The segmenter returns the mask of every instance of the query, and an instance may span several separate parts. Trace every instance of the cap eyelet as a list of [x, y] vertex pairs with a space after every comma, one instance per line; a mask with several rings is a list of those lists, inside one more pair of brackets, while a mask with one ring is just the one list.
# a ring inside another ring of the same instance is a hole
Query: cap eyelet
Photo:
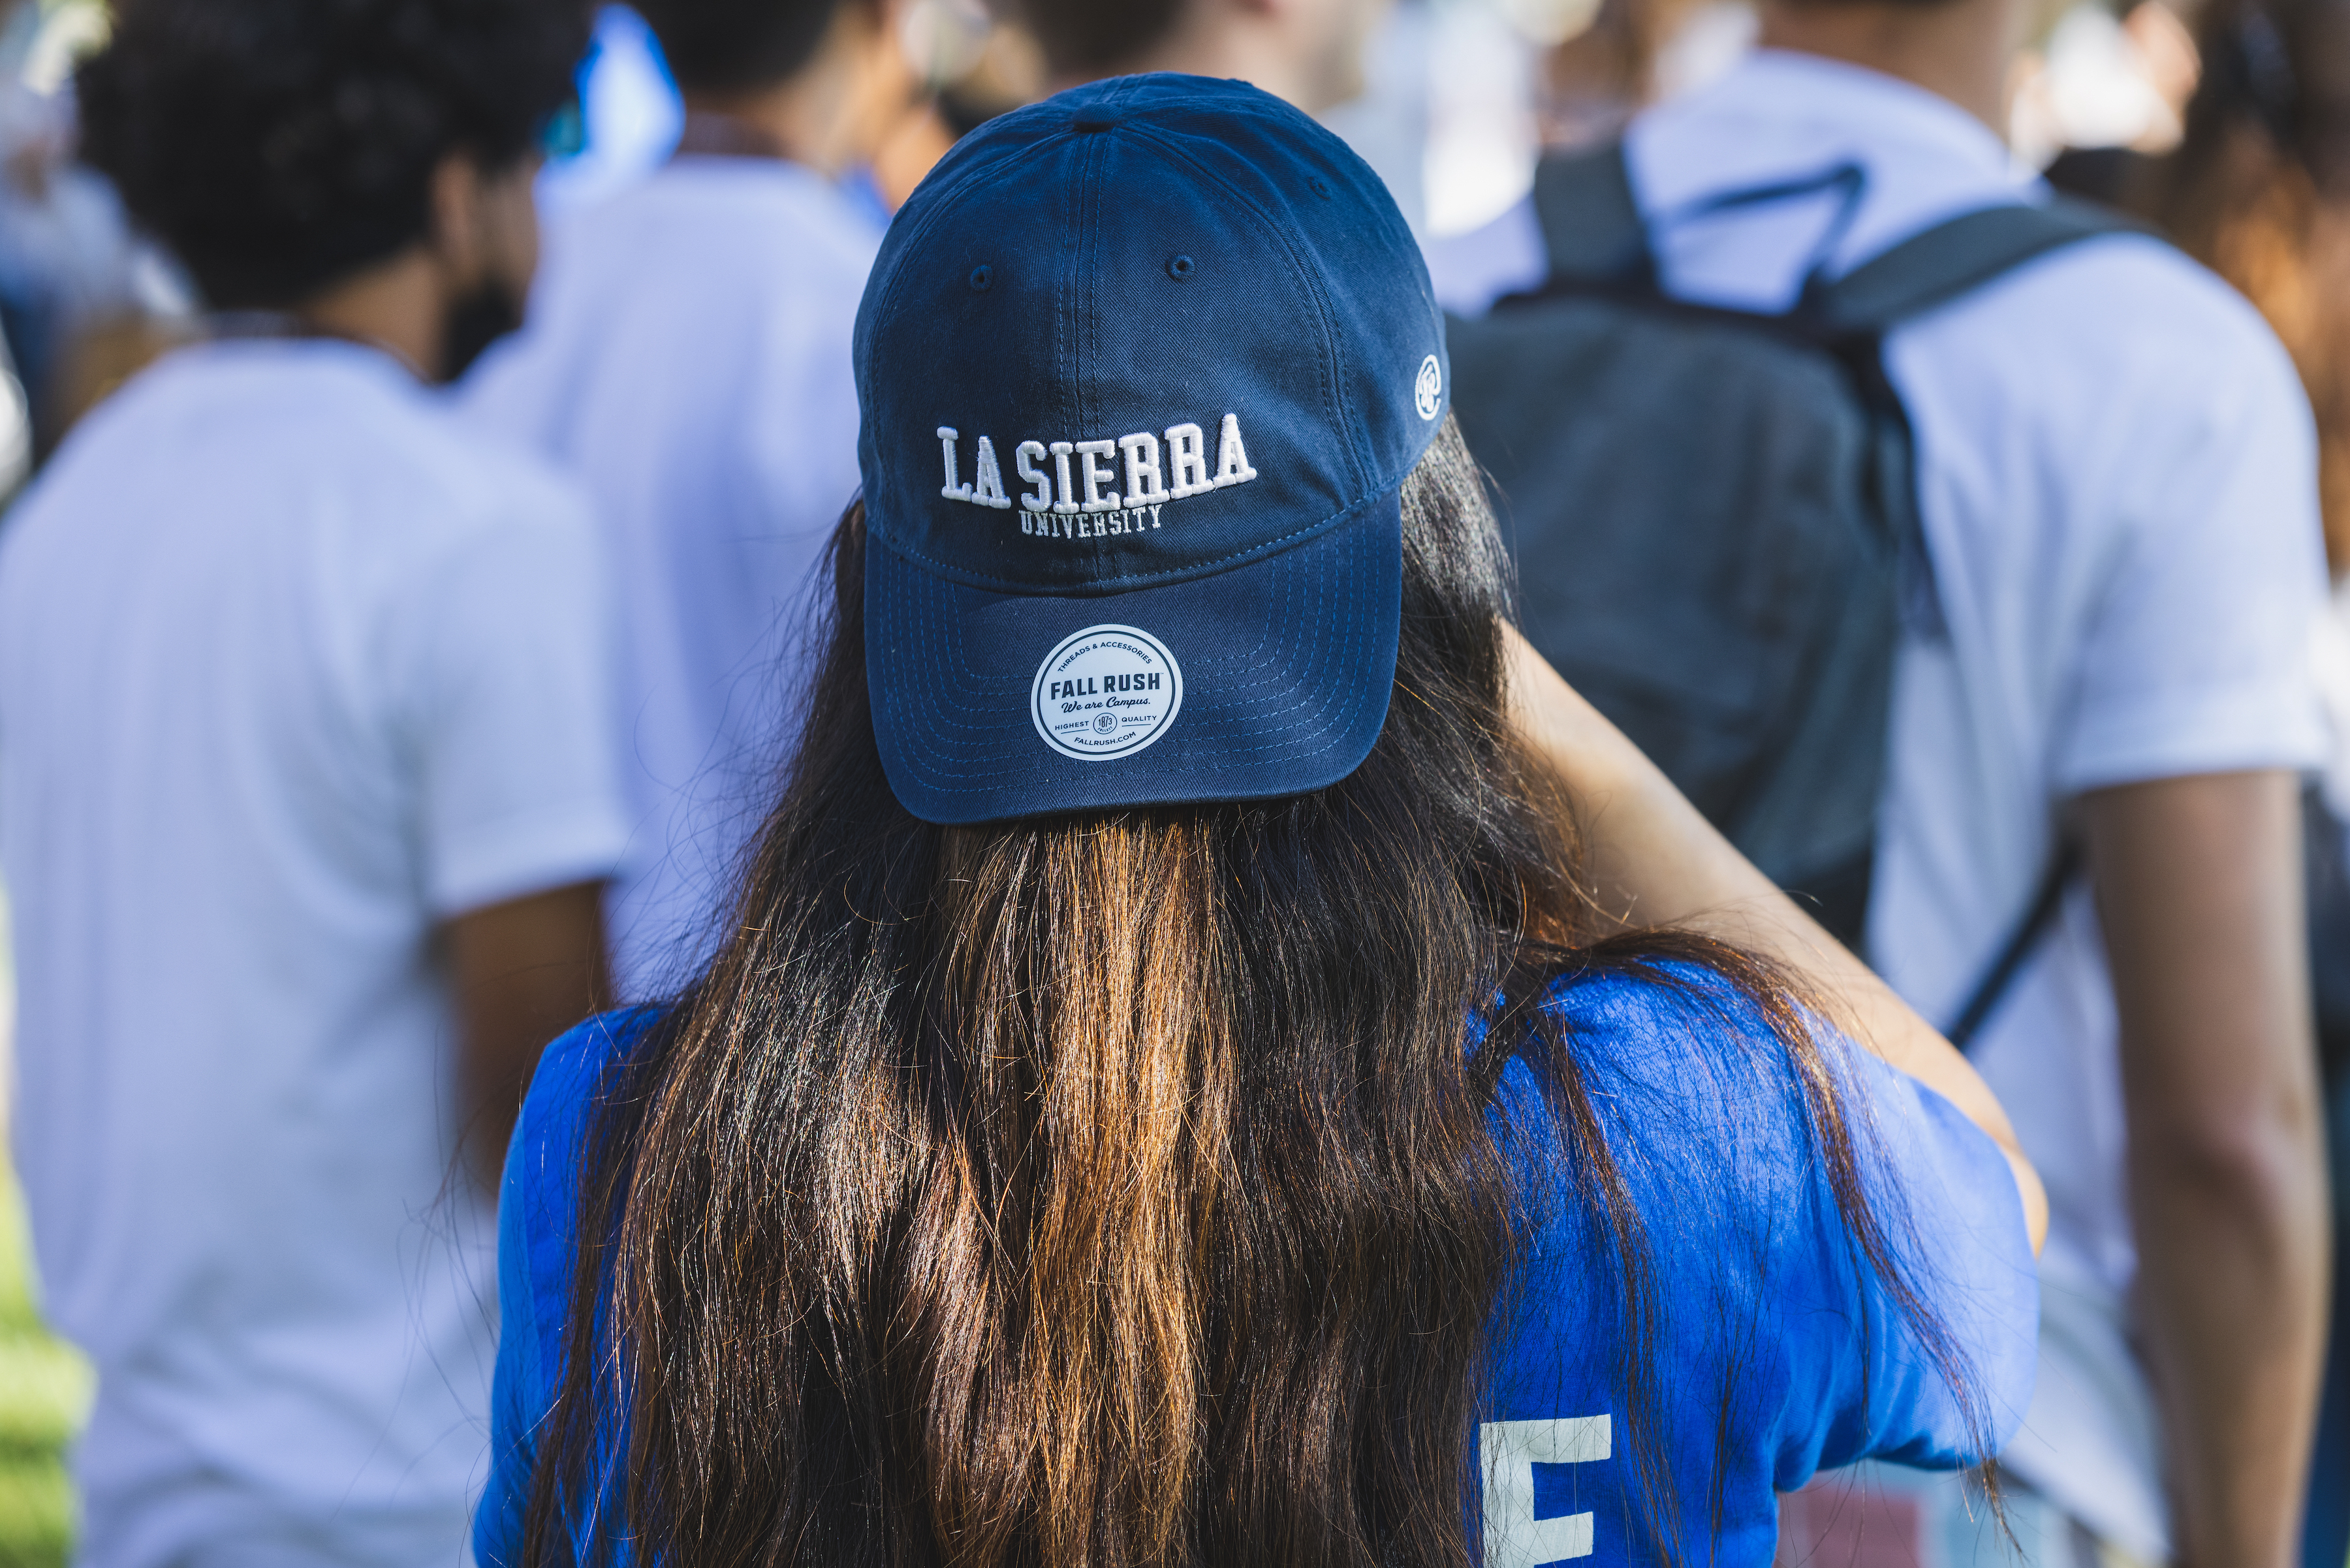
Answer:
[[1318, 176], [1309, 176], [1308, 186], [1314, 194], [1326, 200], [1331, 198], [1332, 191], [1327, 182]]
[[1167, 263], [1166, 271], [1170, 277], [1178, 281], [1188, 280], [1196, 270], [1196, 265], [1191, 257], [1186, 254], [1177, 254]]
[[993, 285], [993, 269], [989, 265], [982, 264], [974, 268], [969, 276], [969, 286], [974, 292], [986, 292]]

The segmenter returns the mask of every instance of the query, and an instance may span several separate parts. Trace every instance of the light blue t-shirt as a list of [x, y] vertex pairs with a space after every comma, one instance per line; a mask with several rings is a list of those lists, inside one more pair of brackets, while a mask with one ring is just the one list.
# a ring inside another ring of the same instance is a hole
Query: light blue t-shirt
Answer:
[[[1970, 1435], [1945, 1379], [1849, 1238], [1784, 1052], [1756, 1012], [1714, 981], [1679, 971], [1690, 991], [1614, 974], [1561, 981], [1547, 1002], [1568, 1026], [1586, 1086], [1645, 1226], [1658, 1309], [1648, 1366], [1658, 1455], [1677, 1495], [1669, 1511], [1646, 1501], [1632, 1457], [1617, 1253], [1602, 1225], [1569, 1193], [1555, 1203], [1492, 1322], [1487, 1416], [1476, 1436], [1484, 1568], [1522, 1568], [1586, 1556], [1597, 1565], [1665, 1562], [1669, 1518], [1683, 1558], [1733, 1568], [1768, 1568], [1777, 1538], [1776, 1492], [1802, 1487], [1816, 1470], [1872, 1458], [1940, 1469], [1970, 1463], [2010, 1437], [2032, 1393], [2037, 1282], [2015, 1182], [1995, 1146], [1939, 1096], [1839, 1040], [1830, 1048], [1861, 1143], [1864, 1177], [1913, 1289], [1937, 1320], [1990, 1429]], [[558, 1382], [580, 1139], [600, 1074], [652, 1016], [643, 1012], [590, 1022], [548, 1048], [508, 1157], [501, 1216], [500, 1281], [504, 1329], [494, 1394], [494, 1471], [476, 1524], [476, 1557], [487, 1568], [517, 1562], [535, 1442]], [[1502, 1101], [1523, 1130], [1545, 1127], [1534, 1071], [1521, 1060], [1506, 1071]], [[1528, 1181], [1557, 1181], [1556, 1166], [1528, 1158]]]

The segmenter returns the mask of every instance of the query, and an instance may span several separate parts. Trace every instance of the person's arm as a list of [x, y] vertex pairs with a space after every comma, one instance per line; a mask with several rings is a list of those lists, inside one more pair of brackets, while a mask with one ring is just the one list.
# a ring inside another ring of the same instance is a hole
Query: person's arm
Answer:
[[446, 922], [443, 934], [458, 1021], [457, 1083], [461, 1158], [481, 1193], [494, 1196], [522, 1099], [543, 1048], [571, 1026], [610, 1004], [601, 910], [601, 881], [565, 887], [469, 911]]
[[1839, 1012], [1838, 1021], [1876, 1054], [1944, 1096], [1998, 1145], [2015, 1175], [2035, 1253], [2045, 1237], [2046, 1195], [1997, 1100], [1970, 1064], [1884, 982], [1733, 847], [1627, 738], [1576, 692], [1511, 628], [1505, 629], [1510, 652], [1514, 720], [1521, 738], [1555, 770], [1577, 811], [1600, 908], [1627, 926], [1675, 925], [1705, 932], [1776, 962]]
[[2179, 1568], [2283, 1568], [2299, 1561], [2299, 1520], [2321, 1364], [2328, 1263], [2327, 1206], [2303, 923], [2298, 781], [2282, 771], [2186, 777], [2099, 790], [2081, 797], [2081, 812], [2116, 998], [2128, 1138], [2127, 1176], [2140, 1265], [2137, 1311], [2169, 1446]]

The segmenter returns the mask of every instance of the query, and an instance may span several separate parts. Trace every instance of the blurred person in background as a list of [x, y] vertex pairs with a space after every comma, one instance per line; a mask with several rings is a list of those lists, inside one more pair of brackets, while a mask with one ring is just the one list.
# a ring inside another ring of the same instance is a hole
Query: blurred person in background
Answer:
[[2311, 804], [2313, 959], [2322, 1053], [2328, 1073], [2336, 1206], [2334, 1298], [2322, 1417], [2310, 1487], [2304, 1562], [2336, 1568], [2350, 1551], [2350, 1290], [2344, 1289], [2344, 1179], [2350, 1174], [2350, 874], [2341, 825], [2350, 822], [2350, 6], [2340, 0], [2218, 0], [2203, 16], [2196, 50], [2202, 67], [2175, 152], [2141, 162], [2120, 195], [2246, 294], [2290, 349], [2316, 413], [2323, 521], [2335, 587], [2331, 625], [2320, 646], [2320, 675], [2334, 732], [2334, 754]]
[[0, 533], [0, 856], [11, 898], [20, 1013], [16, 1139], [51, 1314], [99, 1368], [98, 1405], [74, 1460], [88, 1514], [82, 1561], [105, 1568], [457, 1563], [482, 1466], [495, 1306], [488, 1260], [494, 1172], [539, 1047], [603, 998], [599, 891], [626, 843], [608, 721], [606, 586], [584, 500], [550, 472], [467, 431], [430, 389], [517, 316], [536, 254], [530, 185], [538, 129], [567, 95], [587, 23], [572, 0], [140, 0], [79, 75], [85, 154], [186, 265], [217, 316], [218, 339], [167, 355], [78, 427]]
[[[2004, 947], [2028, 934], [2021, 969], [1972, 1048], [2051, 1189], [2039, 1386], [2020, 1438], [2004, 1453], [2027, 1563], [2123, 1562], [2279, 1568], [2294, 1561], [2324, 1324], [2328, 1209], [2303, 942], [2298, 775], [2326, 751], [2307, 662], [2324, 591], [2309, 407], [2274, 337], [2234, 293], [2165, 244], [2123, 234], [2067, 244], [1891, 331], [1881, 361], [1913, 434], [1927, 596], [1909, 597], [1897, 663], [1864, 942], [1872, 961], [1928, 1018], [1955, 1021]], [[1759, 50], [1720, 80], [1633, 120], [1624, 163], [1668, 295], [1753, 312], [1790, 310], [1813, 279], [1834, 279], [1960, 213], [2038, 199], [2001, 140], [2010, 60], [2028, 18], [2022, 0], [1769, 0]], [[1855, 1564], [2005, 1561], [2005, 1548], [1957, 1485], [1877, 1469], [1860, 1497], [1835, 1489], [1790, 1509], [1786, 1562], [1821, 1549]], [[1467, 314], [1544, 283], [1550, 257], [1531, 202], [1477, 237], [1481, 273], [1438, 283], [1440, 297]], [[2045, 901], [2053, 920], [2034, 936], [2026, 913]], [[1669, 437], [1625, 428], [1622, 442]]]
[[[980, 0], [899, 0], [891, 8], [891, 27], [905, 69], [876, 74], [877, 91], [866, 96], [860, 136], [870, 155], [840, 176], [843, 186], [868, 205], [873, 222], [880, 227], [953, 140], [991, 116], [1043, 96], [1043, 66], [1024, 31], [993, 17]], [[554, 151], [537, 182], [543, 217], [561, 228], [563, 216], [600, 202], [658, 169], [673, 153], [684, 125], [685, 106], [650, 26], [633, 7], [609, 3], [599, 8], [591, 51], [579, 74], [578, 141]]]
[[1417, 234], [1424, 229], [1428, 213], [1427, 160], [1432, 38], [1426, 5], [1391, 0], [1143, 0], [1107, 5], [1088, 0], [995, 0], [1041, 55], [1046, 80], [1056, 89], [1118, 75], [1163, 71], [1248, 81], [1322, 119], [1378, 170]]
[[2350, 5], [2336, 0], [2215, 0], [2198, 39], [2203, 66], [2179, 147], [2167, 158], [2147, 161], [2116, 197], [2152, 220], [2251, 299], [2291, 352], [2316, 412], [2323, 505], [2329, 557], [2337, 574], [2350, 567]]
[[2166, 164], [2181, 141], [2186, 106], [2198, 87], [2201, 59], [2188, 19], [2208, 8], [2186, 0], [2118, 0], [2113, 10], [2098, 0], [2077, 0], [2022, 59], [2010, 112], [2011, 139], [2020, 158], [2044, 164], [2043, 175], [2054, 189], [2103, 203], [2136, 209], [2145, 202], [2148, 171]]
[[8, 336], [32, 416], [36, 452], [48, 452], [96, 394], [151, 314], [175, 305], [167, 274], [131, 234], [113, 189], [105, 179], [74, 160], [74, 106], [67, 90], [43, 90], [54, 62], [43, 7], [34, 0], [0, 0], [0, 327]]
[[910, 91], [893, 123], [878, 130], [867, 165], [850, 175], [851, 187], [868, 192], [886, 223], [931, 169], [960, 138], [995, 116], [1044, 96], [1045, 67], [1025, 28], [993, 17], [980, 0], [902, 0], [893, 14], [893, 29], [910, 70]]
[[1008, 7], [1034, 36], [1056, 89], [1110, 76], [1160, 70], [1245, 80], [1315, 115], [1355, 99], [1364, 91], [1366, 49], [1392, 0], [1139, 0], [1106, 5], [1097, 0], [1008, 0]]
[[1619, 135], [1630, 117], [1659, 97], [1660, 68], [1673, 42], [1702, 0], [1600, 0], [1586, 25], [1546, 51], [1543, 58], [1539, 98], [1542, 141], [1546, 147], [1580, 147]]
[[678, 153], [655, 173], [556, 230], [524, 332], [488, 358], [461, 391], [469, 421], [518, 439], [584, 480], [594, 495], [618, 588], [620, 679], [614, 705], [635, 832], [608, 909], [622, 993], [650, 996], [701, 961], [723, 887], [758, 817], [797, 692], [810, 572], [858, 479], [850, 328], [879, 236], [879, 216], [837, 183], [898, 122], [912, 85], [886, 0], [644, 0], [640, 7], [683, 94], [687, 116]]

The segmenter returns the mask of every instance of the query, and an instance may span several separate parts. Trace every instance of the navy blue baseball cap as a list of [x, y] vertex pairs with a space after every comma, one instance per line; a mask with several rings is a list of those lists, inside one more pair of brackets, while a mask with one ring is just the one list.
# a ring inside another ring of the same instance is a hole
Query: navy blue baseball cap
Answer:
[[866, 549], [866, 638], [872, 717], [890, 787], [913, 815], [938, 824], [971, 824], [1066, 811], [1274, 797], [1324, 788], [1359, 767], [1380, 734], [1393, 684], [1401, 598], [1400, 487], [1440, 427], [1450, 393], [1442, 320], [1415, 241], [1378, 177], [1336, 137], [1283, 101], [1243, 83], [1153, 74], [1091, 84], [992, 120], [957, 144], [895, 218], [868, 282], [855, 329]]

